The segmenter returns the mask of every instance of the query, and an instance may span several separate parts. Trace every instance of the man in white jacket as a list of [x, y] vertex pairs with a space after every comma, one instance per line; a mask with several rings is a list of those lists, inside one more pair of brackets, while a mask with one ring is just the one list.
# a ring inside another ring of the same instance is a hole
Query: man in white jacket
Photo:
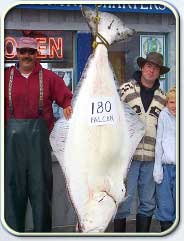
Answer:
[[166, 96], [167, 104], [165, 108], [161, 112], [159, 116], [158, 123], [157, 135], [155, 153], [155, 161], [153, 175], [154, 179], [156, 183], [156, 209], [155, 213], [156, 219], [160, 221], [161, 231], [162, 232], [170, 228], [175, 220], [176, 195], [176, 150], [175, 146], [176, 142], [176, 88], [170, 89]]

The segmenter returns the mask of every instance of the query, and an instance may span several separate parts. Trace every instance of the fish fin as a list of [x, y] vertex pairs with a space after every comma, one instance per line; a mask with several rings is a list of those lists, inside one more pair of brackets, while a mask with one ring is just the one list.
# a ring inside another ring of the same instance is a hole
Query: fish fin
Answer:
[[129, 160], [131, 160], [133, 156], [138, 145], [143, 137], [145, 133], [145, 124], [143, 123], [138, 115], [127, 103], [123, 102], [122, 103], [122, 107], [124, 111], [126, 120], [128, 125], [128, 131], [130, 139], [130, 147], [129, 156]]
[[50, 138], [50, 143], [54, 154], [58, 160], [60, 164], [61, 165], [62, 165], [64, 158], [64, 152], [65, 144], [69, 128], [69, 120], [67, 120], [64, 118], [60, 118], [55, 122], [54, 127], [50, 135], [49, 140]]

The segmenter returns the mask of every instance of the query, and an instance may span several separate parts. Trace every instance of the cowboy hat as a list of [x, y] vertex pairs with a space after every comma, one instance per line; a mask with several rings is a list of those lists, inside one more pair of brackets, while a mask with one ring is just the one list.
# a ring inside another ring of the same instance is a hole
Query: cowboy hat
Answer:
[[169, 72], [170, 68], [166, 67], [168, 66], [163, 66], [163, 55], [159, 53], [155, 52], [150, 52], [146, 57], [146, 59], [142, 57], [138, 57], [137, 59], [137, 63], [141, 69], [146, 62], [150, 62], [156, 65], [160, 68], [160, 75], [164, 74], [168, 72]]

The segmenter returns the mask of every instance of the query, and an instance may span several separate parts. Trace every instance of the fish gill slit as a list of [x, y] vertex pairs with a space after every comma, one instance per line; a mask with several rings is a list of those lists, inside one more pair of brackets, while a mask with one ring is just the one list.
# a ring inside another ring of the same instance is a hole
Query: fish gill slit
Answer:
[[114, 197], [108, 192], [104, 190], [103, 192], [105, 192], [107, 194], [103, 196], [98, 202], [100, 203], [102, 200], [103, 202], [103, 200], [107, 195], [111, 197], [117, 207], [118, 207], [117, 203]]
[[102, 199], [104, 199], [106, 195], [105, 195], [97, 202], [101, 203], [100, 202], [104, 200]]

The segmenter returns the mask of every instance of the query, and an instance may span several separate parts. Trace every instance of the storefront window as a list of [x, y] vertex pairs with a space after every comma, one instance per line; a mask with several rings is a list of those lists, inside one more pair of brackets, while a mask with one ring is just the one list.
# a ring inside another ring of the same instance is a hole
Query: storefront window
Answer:
[[54, 68], [58, 67], [67, 68], [73, 68], [73, 36], [74, 32], [70, 31], [60, 31], [62, 30], [55, 31], [49, 30], [45, 31], [37, 30], [5, 30], [5, 61], [6, 63], [11, 62], [16, 62], [16, 46], [17, 38], [24, 36], [33, 37], [37, 39], [38, 43], [38, 50], [39, 52], [38, 57], [40, 60], [40, 62], [46, 63], [50, 63], [50, 68], [55, 67]]
[[[146, 32], [142, 33], [141, 34], [140, 32], [135, 35], [129, 39], [126, 40], [122, 42], [117, 43], [113, 45], [109, 48], [109, 58], [113, 67], [116, 77], [120, 85], [129, 80], [133, 78], [133, 73], [134, 75], [135, 71], [139, 70], [139, 66], [137, 64], [137, 58], [140, 56], [144, 57], [141, 52], [141, 47], [145, 47], [141, 45], [141, 37], [144, 33], [144, 37], [148, 37], [148, 38], [153, 36], [153, 33]], [[154, 47], [152, 43], [152, 48], [149, 48], [148, 51], [153, 51], [160, 52], [165, 58], [165, 52], [167, 52], [166, 45], [166, 43], [164, 42], [162, 48], [164, 48], [160, 50], [160, 45], [154, 44]], [[154, 33], [154, 38], [151, 39], [157, 39], [158, 35], [158, 38], [163, 37], [164, 41], [167, 41], [167, 39], [164, 33]], [[167, 76], [165, 75], [166, 76], [161, 76], [160, 81], [160, 83], [163, 90], [164, 88], [164, 83], [166, 80]], [[164, 59], [166, 66], [167, 64], [166, 59]]]

